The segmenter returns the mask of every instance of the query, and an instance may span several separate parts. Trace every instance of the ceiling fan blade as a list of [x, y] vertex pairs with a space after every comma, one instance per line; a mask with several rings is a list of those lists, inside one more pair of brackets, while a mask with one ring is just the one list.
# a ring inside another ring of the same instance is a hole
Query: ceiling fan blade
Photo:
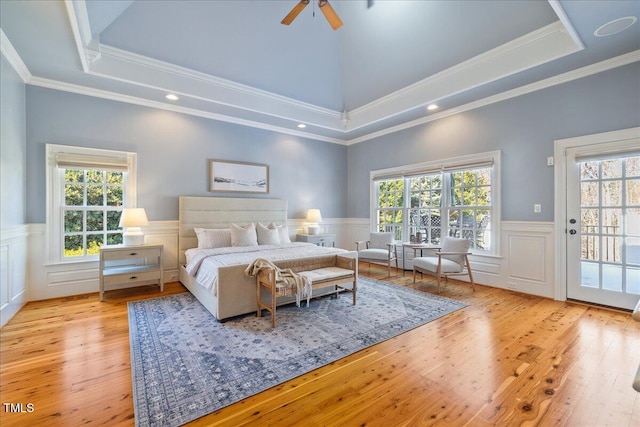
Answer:
[[331, 26], [335, 30], [341, 27], [343, 23], [327, 0], [319, 0], [318, 5], [320, 9]]
[[300, 1], [284, 18], [281, 22], [281, 24], [288, 25], [290, 25], [293, 21], [308, 4], [309, 4], [310, 0], [300, 0]]

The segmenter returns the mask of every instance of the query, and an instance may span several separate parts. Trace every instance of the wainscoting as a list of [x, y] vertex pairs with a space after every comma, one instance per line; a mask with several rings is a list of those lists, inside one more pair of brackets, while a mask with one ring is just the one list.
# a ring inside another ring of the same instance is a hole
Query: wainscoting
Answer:
[[0, 326], [4, 325], [13, 315], [19, 311], [28, 300], [27, 283], [27, 270], [28, 226], [25, 225], [1, 230], [0, 235]]
[[[2, 240], [0, 249], [1, 263], [1, 311], [3, 324], [28, 301], [98, 292], [99, 288], [98, 261], [47, 264], [46, 259], [46, 226], [42, 224], [33, 224], [14, 229], [2, 231]], [[554, 271], [554, 224], [550, 222], [501, 222], [500, 256], [489, 256], [475, 255], [470, 258], [476, 283], [552, 298], [555, 294]], [[178, 281], [178, 221], [155, 221], [145, 228], [145, 242], [164, 244], [165, 282]], [[369, 239], [369, 222], [367, 218], [324, 219], [320, 231], [336, 234], [336, 246], [351, 250], [355, 250], [355, 241]], [[304, 220], [289, 220], [287, 224], [293, 240], [296, 233], [304, 232]], [[410, 271], [412, 253], [406, 252], [405, 269]]]
[[[474, 255], [470, 257], [475, 282], [485, 285], [553, 298], [555, 289], [554, 278], [554, 222], [503, 221], [501, 225], [501, 236], [499, 249], [500, 255], [494, 256]], [[345, 247], [349, 249], [355, 249], [355, 240], [367, 240], [369, 236], [369, 223], [367, 219], [351, 219], [349, 223], [349, 241]], [[412, 270], [412, 251], [407, 250], [405, 254], [405, 270]], [[459, 279], [464, 281], [464, 276]], [[402, 265], [401, 259], [398, 265]]]
[[[31, 224], [29, 228], [29, 253], [28, 262], [30, 275], [29, 280], [29, 301], [97, 292], [99, 291], [99, 285], [98, 260], [91, 261], [60, 263], [46, 263], [47, 256], [46, 251], [47, 244], [46, 233], [46, 226], [42, 224]], [[178, 234], [178, 221], [156, 221], [145, 227], [145, 241], [149, 243], [160, 243], [164, 245], [164, 255], [163, 264], [165, 271], [165, 282], [178, 281], [178, 264], [177, 260]], [[110, 289], [118, 289], [117, 285]]]

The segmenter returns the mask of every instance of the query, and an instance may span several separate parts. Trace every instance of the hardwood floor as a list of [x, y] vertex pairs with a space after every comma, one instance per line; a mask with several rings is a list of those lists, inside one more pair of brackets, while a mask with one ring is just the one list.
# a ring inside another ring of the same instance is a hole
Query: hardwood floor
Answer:
[[[228, 407], [190, 424], [195, 426], [290, 425], [346, 426], [365, 425], [404, 426], [442, 425], [463, 426], [514, 425], [543, 426], [640, 426], [640, 395], [630, 387], [640, 360], [640, 322], [634, 322], [630, 314], [576, 304], [559, 302], [479, 285], [475, 293], [465, 284], [453, 280], [443, 287], [442, 295], [471, 303], [468, 307]], [[109, 293], [106, 302], [100, 303], [96, 294], [29, 303], [0, 330], [0, 424], [4, 427], [12, 425], [134, 425], [126, 301], [160, 295], [153, 287]], [[387, 281], [386, 269], [362, 267], [361, 274]], [[389, 281], [413, 288], [410, 274], [396, 273]], [[165, 285], [165, 295], [186, 291], [178, 282]], [[435, 292], [435, 283], [414, 286], [426, 292]]]

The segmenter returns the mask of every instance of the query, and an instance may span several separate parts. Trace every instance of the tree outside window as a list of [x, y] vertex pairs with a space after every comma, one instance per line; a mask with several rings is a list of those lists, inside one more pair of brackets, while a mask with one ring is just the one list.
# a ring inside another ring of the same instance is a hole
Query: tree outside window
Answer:
[[64, 200], [62, 204], [63, 232], [63, 258], [80, 257], [99, 254], [100, 247], [105, 244], [119, 244], [123, 241], [122, 232], [118, 227], [121, 213], [124, 205], [125, 185], [125, 177], [123, 172], [91, 169], [65, 169], [63, 174], [64, 178]]
[[471, 240], [473, 249], [480, 251], [490, 251], [491, 247], [490, 228], [492, 207], [492, 166], [472, 169], [451, 170], [420, 174], [413, 174], [407, 177], [375, 181], [377, 220], [377, 230], [382, 231], [393, 231], [397, 240], [434, 245], [438, 245], [443, 236], [461, 237]]

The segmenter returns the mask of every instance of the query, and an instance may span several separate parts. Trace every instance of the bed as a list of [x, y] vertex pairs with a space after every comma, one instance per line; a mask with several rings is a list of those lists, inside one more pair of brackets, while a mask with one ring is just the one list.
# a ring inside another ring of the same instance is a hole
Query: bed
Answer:
[[[179, 280], [219, 321], [247, 313], [255, 313], [257, 304], [256, 289], [256, 278], [245, 274], [244, 269], [256, 258], [265, 258], [275, 262], [294, 259], [311, 260], [315, 257], [331, 254], [351, 254], [344, 249], [321, 247], [309, 243], [293, 242], [284, 244], [242, 248], [236, 247], [225, 247], [210, 249], [198, 249], [198, 239], [195, 229], [219, 230], [232, 228], [232, 224], [244, 225], [252, 223], [271, 224], [280, 225], [287, 234], [287, 201], [279, 199], [249, 198], [197, 197], [179, 197], [179, 257], [180, 265]], [[279, 301], [279, 304], [296, 300], [290, 297]]]

